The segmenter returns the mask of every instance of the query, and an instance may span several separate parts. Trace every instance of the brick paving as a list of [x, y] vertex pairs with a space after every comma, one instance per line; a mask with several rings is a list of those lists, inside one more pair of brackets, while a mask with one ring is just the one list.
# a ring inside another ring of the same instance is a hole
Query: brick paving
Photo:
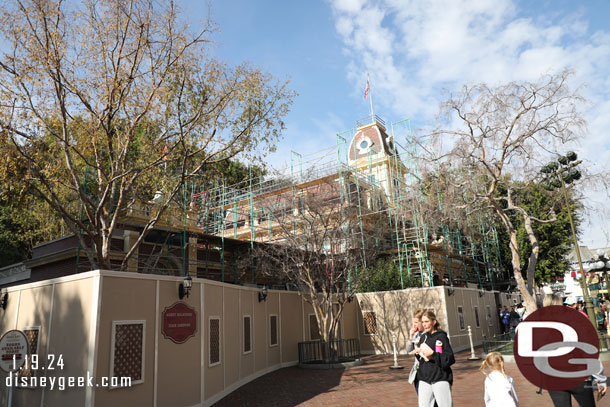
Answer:
[[[404, 370], [389, 370], [394, 361], [391, 356], [374, 355], [364, 357], [365, 365], [344, 370], [337, 369], [321, 370], [303, 369], [295, 367], [284, 368], [261, 377], [243, 386], [214, 405], [216, 407], [251, 406], [280, 407], [297, 406], [308, 407], [327, 406], [374, 407], [397, 406], [406, 407], [417, 406], [417, 397], [413, 386], [407, 382], [408, 374], [413, 362], [413, 356], [399, 356], [399, 364], [404, 366]], [[484, 406], [483, 396], [484, 390], [484, 375], [478, 371], [481, 362], [467, 360], [471, 352], [461, 352], [456, 355], [456, 363], [453, 367], [454, 381], [452, 392], [455, 407], [471, 407]], [[536, 393], [537, 389], [522, 376], [514, 363], [506, 363], [506, 371], [514, 380], [521, 407], [552, 407], [552, 403], [546, 390], [540, 395]], [[598, 407], [610, 407], [610, 393], [598, 403]], [[610, 372], [610, 362], [604, 362], [605, 372]]]

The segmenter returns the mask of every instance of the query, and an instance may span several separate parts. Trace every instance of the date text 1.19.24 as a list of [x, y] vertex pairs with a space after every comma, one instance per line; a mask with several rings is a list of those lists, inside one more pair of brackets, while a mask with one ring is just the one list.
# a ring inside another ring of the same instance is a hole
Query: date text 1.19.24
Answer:
[[[63, 356], [60, 354], [57, 356], [52, 354], [47, 355], [46, 361], [44, 357], [40, 358], [38, 354], [31, 354], [33, 355], [26, 354], [24, 366], [29, 367], [30, 370], [63, 370], [64, 366]], [[13, 364], [15, 371], [17, 366], [16, 355], [13, 355]]]

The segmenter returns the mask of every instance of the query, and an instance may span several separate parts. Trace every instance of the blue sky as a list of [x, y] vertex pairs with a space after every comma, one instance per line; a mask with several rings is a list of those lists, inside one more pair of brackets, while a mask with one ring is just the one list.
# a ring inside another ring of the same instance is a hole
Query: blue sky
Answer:
[[[299, 1], [245, 0], [212, 0], [210, 17], [219, 27], [213, 51], [219, 58], [233, 64], [247, 61], [281, 79], [288, 79], [298, 95], [287, 118], [284, 140], [278, 145], [278, 152], [268, 159], [276, 166], [287, 165], [291, 149], [305, 154], [335, 144], [335, 134], [352, 128], [356, 120], [369, 114], [369, 104], [363, 98], [367, 70], [370, 74], [375, 113], [390, 122], [410, 118], [414, 128], [426, 128], [435, 124], [435, 117], [446, 90], [458, 90], [461, 84], [484, 81], [491, 84], [519, 80], [536, 80], [543, 74], [570, 68], [575, 71], [570, 87], [584, 86], [582, 93], [591, 102], [583, 108], [588, 122], [588, 132], [580, 144], [573, 147], [584, 159], [592, 172], [609, 171], [610, 153], [610, 40], [610, 3], [600, 0], [584, 2], [561, 0], [532, 1], [490, 0], [449, 1], [387, 0], [378, 1], [356, 0]], [[610, 246], [609, 197], [605, 191], [587, 191], [587, 202], [590, 209], [587, 228], [580, 242], [591, 247]], [[203, 1], [183, 2], [184, 9], [195, 19], [203, 19], [207, 11]]]

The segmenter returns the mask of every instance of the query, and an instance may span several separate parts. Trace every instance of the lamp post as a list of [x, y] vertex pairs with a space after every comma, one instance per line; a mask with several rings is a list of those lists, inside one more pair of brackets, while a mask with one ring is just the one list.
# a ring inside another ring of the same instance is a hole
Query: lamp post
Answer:
[[603, 249], [599, 249], [597, 252], [597, 258], [594, 258], [592, 263], [589, 264], [590, 270], [592, 272], [603, 272], [606, 288], [606, 298], [610, 300], [610, 292], [608, 292], [610, 286], [608, 280], [608, 272], [610, 269], [610, 259], [606, 255]]
[[586, 281], [586, 277], [582, 262], [582, 260], [569, 203], [566, 187], [566, 184], [570, 184], [575, 181], [581, 179], [581, 173], [575, 167], [583, 161], [577, 159], [577, 153], [570, 151], [564, 156], [560, 156], [557, 161], [553, 161], [542, 167], [541, 172], [547, 175], [544, 185], [545, 189], [552, 191], [557, 189], [561, 189], [564, 197], [566, 207], [575, 249], [581, 274], [581, 287], [585, 304], [586, 312], [590, 321], [594, 327], [598, 335], [600, 346], [605, 343], [602, 338], [598, 330], [593, 306]]

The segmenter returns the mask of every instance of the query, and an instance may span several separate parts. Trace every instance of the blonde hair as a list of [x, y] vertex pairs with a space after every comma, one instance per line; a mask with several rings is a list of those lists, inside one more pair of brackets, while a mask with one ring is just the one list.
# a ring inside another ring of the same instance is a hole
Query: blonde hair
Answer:
[[502, 355], [498, 352], [490, 352], [482, 363], [480, 369], [482, 372], [487, 366], [492, 370], [496, 370], [501, 372], [505, 377], [506, 375], [504, 369], [504, 361]]
[[414, 318], [421, 319], [425, 311], [424, 309], [417, 309], [414, 314]]
[[440, 328], [440, 324], [439, 324], [435, 314], [432, 310], [423, 310], [422, 315], [420, 318], [420, 319], [424, 316], [425, 316], [430, 320], [435, 322], [434, 326], [436, 330], [439, 330]]
[[547, 294], [543, 299], [543, 307], [554, 305], [563, 305], [563, 301], [560, 295], [556, 293], [552, 294]]

